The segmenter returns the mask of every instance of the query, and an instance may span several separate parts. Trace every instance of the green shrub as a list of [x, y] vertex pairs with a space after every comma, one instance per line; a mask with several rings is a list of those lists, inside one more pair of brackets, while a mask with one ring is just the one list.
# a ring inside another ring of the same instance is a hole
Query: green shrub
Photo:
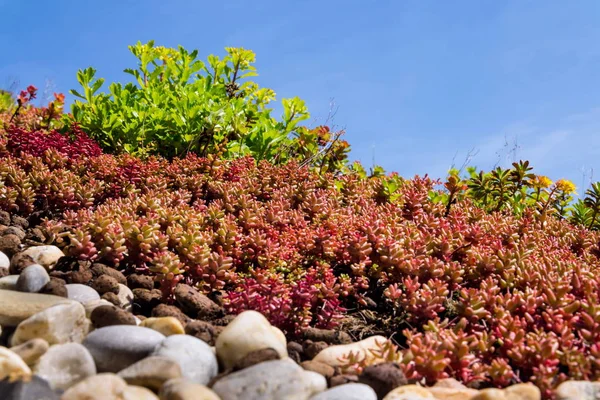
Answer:
[[[109, 93], [99, 93], [105, 79], [95, 77], [96, 69], [90, 68], [79, 71], [77, 77], [83, 92], [72, 90], [71, 93], [79, 98], [72, 106], [72, 115], [65, 116], [68, 122], [76, 122], [107, 151], [113, 153], [128, 153], [140, 156], [157, 154], [171, 158], [191, 152], [204, 156], [215, 152], [229, 158], [251, 155], [258, 161], [264, 159], [283, 163], [292, 158], [335, 169], [345, 161], [348, 144], [339, 140], [339, 135], [323, 134], [322, 129], [311, 130], [298, 124], [310, 117], [304, 102], [297, 97], [282, 100], [284, 112], [281, 120], [276, 120], [267, 105], [276, 98], [273, 90], [261, 87], [246, 79], [257, 75], [254, 67], [255, 55], [252, 51], [241, 48], [226, 48], [227, 54], [223, 59], [211, 54], [206, 63], [197, 59], [197, 51], [189, 52], [181, 46], [177, 49], [154, 46], [154, 41], [144, 44], [139, 43], [128, 48], [138, 60], [137, 68], [123, 71], [134, 77], [134, 82], [125, 84], [114, 82], [109, 87]], [[335, 162], [324, 160], [324, 156], [333, 157]]]

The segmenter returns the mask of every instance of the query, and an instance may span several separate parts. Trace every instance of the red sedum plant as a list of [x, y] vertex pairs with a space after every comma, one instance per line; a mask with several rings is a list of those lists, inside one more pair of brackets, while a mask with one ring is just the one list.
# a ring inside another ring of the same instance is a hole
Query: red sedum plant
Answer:
[[[508, 207], [481, 208], [476, 199], [456, 194], [451, 204], [434, 200], [436, 182], [426, 177], [403, 179], [378, 173], [367, 178], [357, 166], [341, 175], [319, 174], [294, 162], [277, 166], [247, 158], [225, 161], [213, 156], [203, 158], [193, 155], [171, 161], [152, 157], [143, 161], [128, 155], [105, 155], [76, 127], [69, 136], [11, 126], [0, 137], [0, 208], [26, 216], [35, 211], [51, 211], [56, 216], [43, 224], [51, 240], [71, 256], [108, 263], [128, 273], [134, 271], [152, 275], [160, 284], [166, 301], [170, 301], [173, 288], [179, 282], [191, 283], [206, 293], [220, 291], [231, 314], [255, 308], [292, 337], [308, 326], [333, 328], [357, 309], [375, 313], [376, 327], [393, 336], [399, 348], [386, 347], [386, 357], [400, 360], [408, 378], [429, 384], [446, 377], [454, 377], [473, 387], [501, 386], [530, 381], [539, 386], [547, 399], [553, 398], [553, 388], [567, 379], [600, 379], [600, 234], [527, 206], [518, 213]], [[360, 360], [348, 359], [349, 366], [360, 371]]]

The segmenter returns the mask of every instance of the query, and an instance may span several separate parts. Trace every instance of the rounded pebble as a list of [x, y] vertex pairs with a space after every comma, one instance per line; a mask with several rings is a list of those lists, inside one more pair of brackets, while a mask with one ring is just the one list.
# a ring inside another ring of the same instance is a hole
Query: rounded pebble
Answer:
[[223, 364], [225, 368], [232, 368], [236, 363], [250, 352], [266, 348], [271, 348], [277, 351], [282, 359], [288, 356], [285, 336], [282, 337], [271, 325], [263, 315], [255, 311], [245, 311], [241, 313], [225, 327], [218, 337], [215, 344], [218, 357]]
[[18, 291], [25, 292], [36, 293], [40, 291], [46, 284], [50, 282], [50, 277], [48, 273], [44, 267], [38, 264], [34, 264], [27, 267], [22, 271], [17, 280], [16, 284], [16, 288]]
[[6, 290], [0, 290], [0, 325], [12, 327], [16, 326], [23, 321], [37, 313], [57, 304], [68, 304], [73, 302], [64, 298], [56, 296], [43, 294], [21, 292]]
[[164, 335], [151, 329], [129, 325], [116, 325], [102, 328], [95, 330], [88, 335], [82, 343], [90, 352], [95, 361], [97, 368], [99, 372], [117, 372], [133, 364], [146, 357], [165, 339]]
[[26, 379], [30, 378], [32, 373], [29, 367], [17, 354], [5, 347], [0, 347], [0, 381], [7, 379], [11, 381]]
[[176, 335], [177, 334], [185, 334], [185, 331], [180, 321], [173, 317], [161, 317], [157, 318], [148, 318], [141, 322], [140, 326], [149, 328], [157, 331], [161, 333], [166, 336]]
[[0, 268], [4, 269], [8, 269], [10, 266], [10, 260], [7, 255], [2, 252], [0, 252]]
[[359, 383], [350, 383], [348, 384], [340, 385], [320, 393], [310, 398], [310, 400], [377, 400], [378, 398], [376, 393], [370, 386]]
[[89, 321], [85, 316], [85, 311], [81, 303], [71, 302], [64, 304], [58, 304], [48, 308], [30, 317], [18, 325], [11, 340], [11, 345], [15, 346], [34, 338], [41, 338], [47, 341], [50, 345], [71, 342], [81, 342], [89, 331]]
[[108, 373], [101, 373], [85, 379], [70, 388], [62, 395], [61, 400], [112, 400], [123, 399], [123, 395], [127, 387], [126, 381], [114, 374]]
[[149, 356], [130, 366], [119, 372], [118, 375], [131, 385], [137, 385], [146, 387], [155, 390], [159, 390], [166, 381], [182, 377], [182, 370], [179, 364], [175, 361], [169, 358], [160, 356]]
[[35, 374], [48, 381], [53, 389], [58, 389], [65, 390], [82, 380], [88, 377], [96, 374], [96, 367], [93, 358], [85, 347], [78, 343], [69, 343], [65, 344], [52, 346], [40, 359], [34, 369]]
[[177, 362], [180, 366], [184, 377], [196, 383], [206, 385], [212, 378], [218, 374], [218, 364], [216, 356], [210, 346], [203, 341], [194, 337], [187, 335], [173, 335], [168, 337], [159, 344], [151, 355], [167, 357]]
[[28, 366], [33, 366], [41, 356], [47, 352], [49, 348], [49, 344], [46, 340], [39, 338], [35, 338], [17, 346], [11, 347], [11, 351], [15, 352], [18, 356], [19, 355]]
[[159, 394], [160, 400], [221, 400], [214, 391], [203, 385], [198, 384], [182, 379], [172, 379], [165, 383], [161, 388]]
[[86, 285], [80, 284], [68, 284], [64, 286], [67, 288], [67, 297], [72, 300], [77, 301], [81, 303], [86, 303], [91, 301], [100, 299], [100, 295], [92, 288]]
[[212, 388], [215, 393], [224, 399], [233, 400], [252, 399], [257, 400], [280, 399], [286, 398], [295, 399], [306, 399], [325, 390], [327, 386], [326, 379], [321, 375], [314, 372], [304, 370], [293, 361], [289, 359], [281, 360], [267, 361], [225, 376], [217, 381]]

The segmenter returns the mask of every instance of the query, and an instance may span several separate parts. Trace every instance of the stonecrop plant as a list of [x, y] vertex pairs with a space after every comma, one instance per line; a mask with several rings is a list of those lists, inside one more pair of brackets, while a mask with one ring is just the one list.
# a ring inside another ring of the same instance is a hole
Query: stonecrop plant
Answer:
[[254, 65], [255, 55], [252, 51], [241, 48], [226, 48], [227, 55], [222, 58], [212, 55], [204, 62], [197, 59], [198, 51], [189, 52], [181, 46], [176, 49], [157, 46], [151, 41], [145, 44], [138, 43], [128, 48], [138, 60], [137, 68], [125, 69], [134, 81], [124, 85], [117, 82], [110, 84], [107, 93], [99, 92], [105, 80], [96, 76], [96, 70], [92, 68], [81, 69], [77, 75], [82, 91], [72, 90], [72, 94], [78, 98], [72, 106], [72, 114], [65, 116], [66, 125], [76, 122], [109, 153], [126, 153], [139, 156], [156, 155], [167, 157], [183, 156], [189, 152], [203, 156], [219, 153], [228, 158], [251, 155], [257, 161], [265, 159], [279, 164], [294, 159], [327, 170], [337, 170], [344, 164], [349, 150], [348, 143], [340, 139], [342, 132], [332, 133], [321, 128], [309, 129], [299, 124], [310, 117], [305, 102], [296, 97], [282, 100], [283, 116], [279, 121], [272, 116], [272, 110], [267, 106], [276, 98], [273, 90], [261, 87], [248, 79], [257, 75]]
[[600, 380], [600, 183], [593, 184], [576, 203], [572, 201], [576, 188], [570, 181], [537, 175], [526, 160], [487, 172], [468, 167], [466, 176], [452, 169], [444, 182], [418, 176], [408, 179], [376, 167], [368, 172], [358, 163], [346, 164], [348, 145], [327, 127], [308, 128], [298, 125], [308, 115], [301, 100], [284, 100], [284, 118], [277, 122], [266, 107], [273, 93], [245, 80], [253, 73], [254, 54], [242, 49], [229, 49], [226, 58], [209, 57], [208, 65], [196, 60], [196, 52], [155, 47], [152, 42], [131, 47], [140, 63], [137, 70], [128, 70], [136, 82], [127, 85], [111, 84], [109, 94], [98, 93], [103, 83], [91, 68], [78, 73], [83, 91], [70, 116], [63, 114], [64, 96], [58, 94], [47, 106], [35, 107], [36, 88], [31, 86], [16, 96], [0, 92], [0, 210], [41, 221], [34, 239], [41, 243], [59, 245], [68, 256], [107, 264], [128, 274], [135, 272], [152, 276], [167, 302], [173, 301], [174, 286], [183, 281], [210, 295], [222, 295], [226, 311], [235, 314], [248, 309], [258, 310], [290, 337], [297, 338], [308, 326], [345, 329], [358, 339], [378, 331], [391, 337], [368, 354], [349, 354], [341, 359], [344, 373], [360, 373], [371, 359], [398, 362], [409, 380], [429, 384], [451, 376], [471, 387], [503, 387], [519, 382], [532, 382], [542, 390], [544, 399], [554, 399], [553, 389], [566, 379]]

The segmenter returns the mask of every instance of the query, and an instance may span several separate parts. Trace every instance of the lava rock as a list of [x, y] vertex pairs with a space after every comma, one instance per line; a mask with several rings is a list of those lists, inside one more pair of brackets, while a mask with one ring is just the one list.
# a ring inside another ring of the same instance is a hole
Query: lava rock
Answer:
[[237, 361], [233, 368], [233, 371], [236, 371], [247, 368], [265, 361], [277, 360], [281, 359], [279, 353], [275, 350], [270, 348], [266, 348], [253, 351], [247, 354], [241, 359]]
[[365, 367], [359, 378], [359, 382], [370, 386], [377, 394], [378, 398], [382, 399], [387, 394], [397, 387], [407, 385], [407, 380], [403, 372], [398, 364], [391, 362], [387, 362]]
[[150, 316], [154, 308], [161, 304], [162, 294], [159, 290], [155, 289], [151, 290], [139, 288], [133, 290], [133, 302], [132, 307], [133, 311], [136, 315], [139, 314], [146, 316]]
[[176, 287], [174, 293], [176, 301], [184, 312], [198, 319], [206, 319], [208, 320], [220, 317], [224, 314], [223, 309], [207, 297], [199, 292], [194, 288], [188, 285], [179, 283]]
[[119, 271], [104, 264], [98, 263], [94, 263], [91, 267], [92, 272], [95, 277], [99, 277], [105, 275], [109, 276], [115, 279], [119, 283], [123, 284], [127, 284], [127, 280], [123, 274]]
[[357, 375], [347, 374], [344, 374], [340, 375], [336, 375], [330, 378], [329, 381], [329, 385], [330, 387], [334, 387], [351, 383], [358, 383], [358, 377]]
[[333, 330], [314, 328], [311, 327], [306, 329], [303, 333], [305, 340], [310, 340], [314, 342], [324, 342], [328, 344], [348, 344], [353, 342], [349, 334], [345, 332], [337, 330]]
[[4, 225], [6, 226], [10, 225], [11, 221], [10, 213], [9, 213], [5, 211], [0, 211], [0, 225]]
[[4, 235], [0, 237], [0, 251], [4, 253], [10, 257], [18, 253], [21, 242], [20, 238], [16, 235], [12, 234], [7, 234], [9, 235]]
[[93, 279], [93, 274], [90, 269], [91, 262], [83, 260], [79, 260], [74, 257], [66, 256], [59, 259], [50, 275], [59, 278], [64, 279], [66, 282], [74, 284], [87, 284]]
[[50, 281], [40, 290], [40, 294], [41, 293], [58, 296], [68, 298], [68, 292], [66, 286], [66, 282], [62, 279], [54, 277], [50, 277]]
[[137, 362], [151, 354], [154, 349], [165, 339], [164, 335], [151, 329], [129, 325], [116, 325], [101, 328], [93, 331], [86, 337], [82, 344], [88, 349], [94, 359], [99, 372], [117, 372]]
[[202, 340], [213, 347], [218, 336], [218, 335], [214, 326], [206, 321], [194, 320], [185, 325], [185, 333], [192, 336]]
[[2, 234], [4, 235], [8, 235], [10, 234], [15, 235], [22, 241], [25, 239], [26, 235], [25, 231], [20, 227], [16, 226], [9, 226], [11, 227], [6, 228]]
[[117, 294], [116, 294], [112, 292], [107, 292], [102, 295], [101, 298], [116, 306], [120, 308], [121, 304], [120, 300]]
[[119, 325], [137, 325], [133, 315], [113, 305], [102, 305], [95, 308], [91, 313], [90, 318], [93, 326], [97, 329], [108, 326]]
[[119, 291], [119, 285], [118, 281], [114, 278], [108, 275], [101, 275], [93, 280], [91, 287], [95, 290], [101, 295], [111, 292], [116, 295]]
[[173, 317], [177, 319], [185, 326], [191, 319], [181, 311], [178, 307], [164, 304], [160, 304], [152, 310], [151, 316], [156, 318], [157, 317]]
[[24, 269], [19, 276], [16, 285], [16, 290], [23, 292], [36, 293], [40, 291], [46, 284], [50, 282], [50, 278], [46, 269], [42, 266], [38, 264], [33, 264]]
[[333, 377], [335, 373], [335, 369], [329, 365], [316, 361], [309, 360], [303, 362], [300, 364], [303, 369], [321, 374], [327, 379], [329, 379]]
[[314, 342], [310, 340], [306, 340], [303, 344], [303, 348], [304, 354], [308, 359], [312, 359], [323, 350], [330, 346], [329, 345], [329, 344], [325, 342]]
[[29, 227], [29, 222], [24, 218], [16, 215], [12, 215], [11, 220], [11, 225], [19, 227], [25, 230]]
[[301, 362], [304, 358], [304, 351], [302, 345], [299, 343], [291, 341], [287, 343], [287, 348], [288, 356], [300, 365]]
[[127, 286], [131, 289], [145, 289], [150, 290], [154, 289], [154, 282], [151, 276], [135, 274], [132, 274], [127, 277]]

